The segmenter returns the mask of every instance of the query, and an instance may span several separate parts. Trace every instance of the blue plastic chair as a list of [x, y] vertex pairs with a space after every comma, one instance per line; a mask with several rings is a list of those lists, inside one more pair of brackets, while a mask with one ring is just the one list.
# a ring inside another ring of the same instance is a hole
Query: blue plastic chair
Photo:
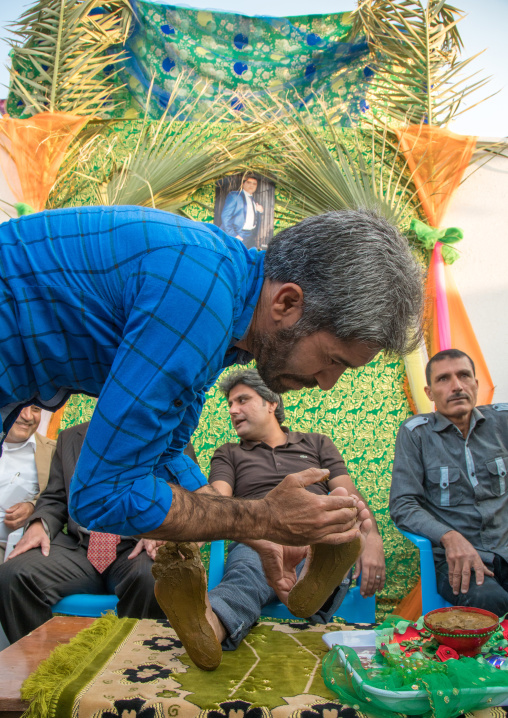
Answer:
[[422, 615], [432, 610], [452, 606], [449, 602], [444, 599], [437, 590], [435, 567], [431, 541], [424, 537], [404, 530], [397, 527], [398, 531], [411, 541], [419, 550], [420, 558], [421, 591], [422, 607]]
[[116, 606], [118, 602], [118, 597], [114, 595], [84, 594], [73, 594], [63, 598], [52, 607], [53, 614], [57, 614], [87, 617], [99, 617], [104, 613], [111, 610], [116, 612]]
[[[375, 596], [364, 598], [360, 592], [360, 585], [350, 587], [344, 600], [334, 615], [342, 618], [349, 623], [375, 623], [376, 619], [375, 614], [376, 603]], [[225, 558], [225, 541], [213, 541], [211, 545], [209, 574], [208, 579], [208, 589], [210, 590], [220, 583], [224, 574]], [[268, 618], [295, 619], [295, 617], [283, 603], [276, 601], [263, 607], [262, 616]]]

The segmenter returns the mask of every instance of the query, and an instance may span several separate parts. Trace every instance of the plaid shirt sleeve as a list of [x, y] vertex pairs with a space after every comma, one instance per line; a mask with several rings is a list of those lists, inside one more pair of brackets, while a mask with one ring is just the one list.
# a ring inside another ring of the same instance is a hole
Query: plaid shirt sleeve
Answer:
[[95, 410], [71, 485], [70, 513], [78, 523], [90, 529], [125, 535], [142, 534], [161, 526], [171, 506], [172, 494], [170, 485], [153, 472], [162, 453], [167, 467], [177, 483], [193, 491], [207, 481], [195, 464], [181, 453], [198, 423], [208, 382], [220, 369], [231, 338], [236, 313], [234, 289], [237, 279], [232, 263], [222, 254], [200, 247], [178, 246], [157, 249], [148, 253], [140, 264], [136, 264], [124, 287], [126, 320], [123, 338]]

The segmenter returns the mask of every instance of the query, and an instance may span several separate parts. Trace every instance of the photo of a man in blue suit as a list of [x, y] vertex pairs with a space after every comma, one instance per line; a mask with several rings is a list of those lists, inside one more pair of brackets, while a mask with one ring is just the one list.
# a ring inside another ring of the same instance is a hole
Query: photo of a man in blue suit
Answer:
[[241, 189], [231, 192], [227, 195], [221, 215], [221, 227], [227, 234], [243, 241], [247, 248], [256, 247], [256, 240], [263, 208], [260, 204], [256, 202], [253, 196], [257, 189], [258, 181], [253, 175], [246, 175], [243, 179]]

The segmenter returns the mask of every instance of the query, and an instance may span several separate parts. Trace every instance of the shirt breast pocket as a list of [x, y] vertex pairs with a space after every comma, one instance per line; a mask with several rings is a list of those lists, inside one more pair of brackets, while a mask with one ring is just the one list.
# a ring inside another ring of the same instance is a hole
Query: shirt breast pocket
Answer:
[[463, 502], [464, 497], [464, 493], [459, 481], [460, 475], [460, 469], [456, 467], [443, 466], [427, 470], [427, 476], [428, 480], [426, 486], [429, 501], [432, 505], [445, 507], [458, 505]]
[[491, 490], [495, 496], [500, 496], [506, 494], [508, 461], [508, 456], [499, 456], [485, 463], [491, 479]]

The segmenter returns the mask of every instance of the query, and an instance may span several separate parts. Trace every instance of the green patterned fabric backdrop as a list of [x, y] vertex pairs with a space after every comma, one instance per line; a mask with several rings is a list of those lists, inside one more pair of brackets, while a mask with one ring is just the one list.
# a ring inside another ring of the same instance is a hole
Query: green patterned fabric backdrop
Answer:
[[240, 14], [201, 10], [139, 0], [134, 3], [135, 24], [126, 48], [128, 54], [123, 75], [129, 90], [144, 108], [148, 90], [152, 84], [150, 110], [153, 117], [160, 116], [166, 108], [177, 77], [183, 70], [186, 74], [185, 81], [181, 84], [173, 111], [189, 96], [196, 97], [208, 83], [194, 116], [195, 120], [216, 95], [219, 87], [228, 95], [234, 109], [242, 109], [237, 95], [248, 91], [284, 94], [297, 107], [303, 102], [312, 102], [311, 93], [324, 93], [328, 104], [336, 110], [342, 124], [347, 125], [366, 109], [366, 89], [373, 72], [368, 66], [368, 51], [365, 41], [351, 43], [347, 41], [350, 13], [277, 18], [267, 17], [251, 17]]

